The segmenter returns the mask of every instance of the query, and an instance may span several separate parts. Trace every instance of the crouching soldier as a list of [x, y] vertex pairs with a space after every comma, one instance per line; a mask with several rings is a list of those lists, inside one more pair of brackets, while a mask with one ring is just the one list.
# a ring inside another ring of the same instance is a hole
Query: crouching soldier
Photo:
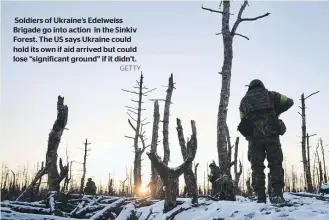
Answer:
[[211, 183], [212, 185], [212, 196], [218, 197], [221, 200], [226, 200], [235, 201], [234, 187], [232, 179], [227, 175], [221, 175], [220, 172], [220, 168], [216, 165], [214, 161], [209, 165], [209, 167], [211, 171], [210, 175], [208, 175], [208, 179]]
[[93, 182], [91, 178], [88, 178], [88, 180], [84, 189], [84, 193], [88, 195], [95, 195], [96, 193], [96, 188], [97, 188], [94, 181]]

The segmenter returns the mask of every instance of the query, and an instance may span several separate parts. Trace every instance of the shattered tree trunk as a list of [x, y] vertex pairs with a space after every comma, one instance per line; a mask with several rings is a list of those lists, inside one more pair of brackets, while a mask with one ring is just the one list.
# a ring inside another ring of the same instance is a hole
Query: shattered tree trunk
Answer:
[[[157, 153], [158, 136], [159, 124], [160, 118], [159, 109], [159, 105], [157, 99], [155, 102], [154, 100], [154, 105], [153, 124], [152, 135], [151, 148], [151, 152], [153, 153]], [[156, 170], [153, 163], [151, 163], [151, 194], [154, 198], [156, 196], [157, 192], [157, 179], [158, 179]]]
[[163, 161], [165, 165], [168, 165], [169, 160], [170, 162], [170, 157], [169, 138], [169, 123], [170, 109], [171, 99], [174, 87], [173, 76], [173, 74], [171, 74], [168, 85], [166, 97], [165, 102], [164, 112], [163, 121], [163, 146], [164, 152]]
[[305, 101], [304, 94], [302, 94], [301, 97], [302, 120], [302, 155], [304, 171], [305, 180], [308, 192], [312, 192], [313, 187], [312, 184], [311, 172], [309, 168], [308, 169], [308, 164], [306, 152], [306, 124], [305, 105]]
[[239, 180], [242, 173], [242, 167], [243, 169], [241, 161], [239, 161], [239, 172], [237, 167], [238, 167], [237, 163], [238, 159], [238, 151], [239, 141], [239, 137], [237, 137], [236, 140], [235, 144], [234, 161], [234, 173], [235, 177], [234, 184], [235, 192], [238, 192], [239, 186], [238, 188], [239, 184]]
[[241, 18], [242, 14], [249, 2], [245, 0], [239, 11], [237, 19], [233, 26], [231, 31], [229, 26], [230, 20], [230, 1], [226, 0], [221, 3], [223, 3], [223, 11], [219, 11], [202, 7], [202, 9], [207, 10], [213, 12], [222, 14], [222, 27], [221, 34], [223, 39], [224, 49], [224, 60], [221, 73], [222, 77], [222, 83], [220, 95], [220, 101], [218, 109], [217, 122], [217, 148], [218, 152], [219, 166], [221, 170], [221, 174], [225, 174], [230, 176], [230, 160], [228, 160], [228, 147], [232, 147], [227, 145], [227, 131], [226, 127], [227, 125], [226, 121], [227, 117], [227, 110], [229, 102], [230, 92], [230, 86], [232, 65], [233, 55], [233, 47], [232, 49], [234, 35], [238, 35], [247, 39], [250, 39], [240, 34], [236, 33], [239, 24], [244, 21], [253, 21], [265, 17], [269, 15], [269, 13], [253, 18]]
[[[188, 195], [193, 197], [192, 198], [192, 204], [194, 204], [198, 203], [198, 191], [197, 184], [196, 175], [194, 175], [192, 168], [192, 162], [187, 168], [184, 173], [184, 177], [185, 183], [187, 190]], [[182, 156], [184, 161], [188, 158], [187, 146], [186, 145], [184, 137], [183, 129], [181, 124], [181, 120], [177, 117], [177, 130], [179, 142], [181, 149]], [[191, 124], [192, 128], [192, 135], [196, 136], [196, 128], [194, 123]]]
[[322, 154], [323, 161], [323, 165], [324, 171], [323, 169], [324, 173], [324, 182], [327, 183], [328, 183], [327, 173], [325, 161], [324, 150], [323, 142], [321, 138], [320, 139], [320, 143]]
[[87, 158], [88, 146], [90, 143], [89, 144], [87, 139], [86, 138], [84, 145], [84, 153], [83, 168], [83, 172], [80, 185], [80, 190], [79, 188], [80, 193], [83, 193], [84, 189], [85, 182], [86, 170], [86, 164]]
[[[197, 140], [196, 135], [192, 134], [191, 139], [187, 143], [187, 148], [188, 156], [186, 160], [179, 167], [175, 168], [169, 168], [160, 158], [156, 153], [151, 152], [147, 154], [149, 158], [154, 165], [156, 170], [160, 177], [165, 187], [165, 195], [164, 212], [168, 212], [176, 207], [176, 201], [178, 194], [178, 180], [179, 176], [185, 172], [191, 165], [195, 157], [196, 152], [197, 148]], [[190, 123], [194, 123], [193, 121]]]
[[61, 158], [60, 157], [59, 163], [60, 169], [60, 173], [58, 172], [57, 165], [57, 152], [61, 138], [67, 122], [68, 116], [68, 107], [64, 103], [64, 97], [58, 96], [57, 109], [57, 118], [49, 135], [48, 142], [48, 146], [46, 156], [46, 171], [48, 175], [48, 191], [60, 191], [60, 182], [64, 179], [68, 172], [68, 166], [63, 166]]

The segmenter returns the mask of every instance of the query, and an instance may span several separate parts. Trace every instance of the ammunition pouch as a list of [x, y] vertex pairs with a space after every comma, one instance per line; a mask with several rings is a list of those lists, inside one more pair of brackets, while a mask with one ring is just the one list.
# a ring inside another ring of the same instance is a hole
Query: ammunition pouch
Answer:
[[279, 131], [279, 135], [284, 135], [286, 131], [286, 127], [284, 123], [280, 118], [279, 120], [279, 126], [280, 124], [279, 129], [280, 127]]
[[249, 137], [253, 135], [253, 131], [254, 127], [252, 123], [248, 119], [244, 118], [243, 118], [239, 124], [237, 130], [245, 137]]

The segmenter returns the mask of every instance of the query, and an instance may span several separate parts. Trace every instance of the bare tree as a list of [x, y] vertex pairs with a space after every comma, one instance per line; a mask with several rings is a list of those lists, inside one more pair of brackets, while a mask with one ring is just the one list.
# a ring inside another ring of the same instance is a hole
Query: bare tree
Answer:
[[[179, 166], [175, 168], [169, 168], [160, 158], [156, 153], [152, 152], [147, 153], [150, 160], [151, 160], [165, 187], [165, 195], [164, 212], [167, 212], [171, 210], [176, 207], [176, 199], [178, 195], [178, 180], [179, 176], [185, 172], [191, 165], [195, 157], [196, 152], [197, 148], [197, 141], [196, 134], [192, 134], [191, 139], [187, 143], [187, 150], [188, 156], [186, 160]], [[193, 127], [194, 121], [191, 121], [192, 127], [193, 132]]]
[[323, 173], [321, 161], [319, 156], [318, 149], [320, 147], [319, 142], [316, 149], [316, 154], [318, 165], [319, 172], [318, 177], [318, 185], [320, 188], [323, 182]]
[[163, 120], [163, 140], [164, 156], [163, 161], [165, 165], [168, 165], [169, 160], [170, 162], [170, 157], [169, 138], [169, 123], [170, 109], [171, 99], [174, 87], [173, 76], [173, 74], [171, 74], [168, 85], [166, 98], [165, 101], [164, 113]]
[[[163, 101], [165, 102], [163, 118], [163, 148], [164, 152], [163, 161], [167, 166], [170, 159], [169, 136], [169, 123], [170, 109], [172, 94], [174, 89], [173, 74], [169, 77], [169, 80], [166, 92], [166, 99], [149, 99], [152, 101]], [[154, 118], [153, 130], [152, 139], [152, 145], [154, 146], [158, 143], [157, 138], [158, 140], [158, 118]], [[154, 117], [161, 117], [159, 116], [161, 115], [156, 112], [154, 113]], [[160, 187], [158, 188], [162, 189], [161, 182], [159, 182]], [[153, 147], [153, 153], [155, 149], [155, 153], [156, 151], [156, 147]], [[159, 108], [155, 106], [155, 112], [156, 111], [158, 111], [156, 108]], [[154, 105], [158, 105], [158, 102], [157, 104]], [[151, 163], [152, 165], [152, 160]], [[156, 184], [158, 183], [157, 181]]]
[[324, 150], [323, 142], [321, 138], [320, 139], [319, 141], [320, 143], [322, 154], [323, 163], [324, 173], [324, 182], [326, 183], [328, 182], [327, 173], [325, 161]]
[[[198, 202], [198, 191], [196, 177], [193, 172], [192, 167], [192, 162], [187, 168], [184, 173], [184, 178], [186, 187], [188, 194], [192, 196], [192, 204], [194, 204]], [[181, 149], [182, 156], [184, 161], [187, 160], [188, 156], [187, 148], [184, 137], [183, 129], [181, 124], [181, 120], [177, 117], [177, 130], [179, 142]], [[196, 128], [194, 123], [192, 123], [192, 134], [196, 136]]]
[[315, 179], [316, 171], [316, 163], [317, 157], [316, 152], [314, 152], [314, 156], [313, 169], [313, 177], [312, 175], [313, 179], [312, 177], [313, 183], [314, 188], [316, 185], [316, 177]]
[[218, 109], [217, 124], [217, 145], [219, 164], [220, 169], [221, 167], [222, 174], [230, 175], [231, 160], [228, 156], [228, 151], [231, 146], [226, 142], [228, 142], [227, 137], [228, 137], [227, 132], [228, 131], [226, 122], [227, 116], [227, 110], [229, 102], [230, 92], [231, 72], [232, 68], [233, 52], [233, 40], [234, 36], [238, 36], [243, 37], [249, 40], [249, 38], [241, 34], [237, 33], [237, 29], [240, 23], [247, 21], [254, 21], [265, 17], [269, 15], [270, 13], [265, 14], [257, 17], [251, 18], [242, 18], [242, 14], [249, 2], [245, 0], [239, 11], [237, 18], [231, 30], [230, 27], [230, 2], [231, 1], [227, 0], [222, 1], [223, 5], [223, 11], [215, 10], [208, 8], [204, 8], [202, 5], [202, 9], [212, 12], [222, 14], [222, 29], [221, 34], [223, 38], [224, 50], [224, 60], [221, 73], [222, 79], [222, 83], [220, 95], [220, 101]]
[[83, 166], [82, 175], [80, 183], [80, 187], [79, 189], [80, 193], [83, 193], [84, 189], [86, 173], [86, 168], [88, 152], [92, 150], [88, 148], [88, 145], [92, 144], [90, 142], [89, 144], [87, 138], [83, 144], [84, 144], [84, 153]]
[[294, 167], [292, 164], [292, 170], [291, 168], [292, 176], [292, 192], [296, 192], [297, 178], [297, 176], [294, 171]]
[[[138, 91], [123, 90], [123, 91], [131, 93], [138, 95], [138, 100], [130, 100], [138, 104], [138, 107], [125, 106], [128, 111], [127, 113], [130, 118], [128, 121], [129, 125], [131, 126], [135, 133], [134, 137], [124, 136], [130, 138], [134, 140], [134, 151], [135, 155], [134, 162], [134, 195], [138, 195], [141, 188], [142, 183], [141, 176], [141, 163], [142, 159], [141, 158], [147, 146], [145, 144], [145, 133], [142, 128], [149, 123], [147, 122], [143, 122], [147, 119], [142, 119], [142, 111], [146, 109], [142, 109], [143, 100], [143, 96], [147, 96], [147, 94], [155, 89], [150, 90], [144, 86], [143, 75], [141, 72], [140, 80], [136, 82], [138, 86], [133, 88], [138, 89]], [[142, 148], [139, 148], [139, 139], [142, 144]], [[132, 113], [137, 116], [137, 118], [132, 116], [130, 113]], [[132, 119], [135, 123], [135, 125], [129, 120]]]
[[[153, 124], [152, 135], [151, 148], [151, 152], [156, 153], [157, 153], [158, 137], [159, 123], [160, 119], [159, 108], [158, 100], [154, 101], [154, 105]], [[151, 180], [150, 184], [151, 190], [151, 194], [154, 198], [155, 197], [157, 193], [156, 190], [158, 189], [156, 189], [158, 177], [153, 163], [151, 163]]]
[[114, 180], [110, 173], [109, 172], [108, 183], [108, 195], [113, 196], [114, 194]]
[[306, 97], [304, 96], [304, 92], [301, 96], [301, 107], [302, 113], [298, 113], [301, 115], [302, 119], [302, 156], [303, 162], [304, 174], [307, 185], [307, 191], [310, 192], [311, 192], [313, 188], [312, 183], [311, 173], [306, 150], [307, 133], [306, 132], [306, 117], [305, 108], [306, 110], [305, 104], [305, 100], [311, 96], [318, 93], [320, 91], [316, 91], [318, 92], [313, 93]]
[[72, 165], [73, 161], [69, 162], [68, 147], [66, 149], [66, 163], [71, 165], [67, 166], [69, 167], [69, 171], [64, 180], [64, 185], [63, 183], [62, 191], [68, 190], [68, 186], [70, 181], [72, 177]]
[[203, 185], [203, 195], [207, 195], [206, 190], [207, 192], [206, 187], [206, 172], [204, 171]]
[[45, 168], [48, 175], [48, 191], [59, 191], [60, 187], [60, 182], [64, 179], [68, 172], [68, 166], [63, 166], [61, 157], [59, 161], [60, 172], [58, 172], [57, 165], [57, 151], [60, 143], [61, 137], [66, 126], [68, 117], [68, 107], [64, 103], [64, 97], [58, 96], [57, 109], [57, 118], [49, 135], [48, 142], [48, 146], [46, 156], [46, 163]]
[[194, 164], [194, 173], [196, 181], [197, 183], [198, 181], [198, 174], [197, 170], [198, 170], [199, 163], [195, 163], [197, 164]]
[[239, 141], [239, 137], [237, 137], [236, 140], [235, 145], [234, 162], [234, 172], [235, 178], [234, 183], [235, 191], [237, 192], [238, 189], [240, 176], [241, 176], [243, 167], [241, 162], [239, 159], [239, 172], [237, 166], [238, 151]]

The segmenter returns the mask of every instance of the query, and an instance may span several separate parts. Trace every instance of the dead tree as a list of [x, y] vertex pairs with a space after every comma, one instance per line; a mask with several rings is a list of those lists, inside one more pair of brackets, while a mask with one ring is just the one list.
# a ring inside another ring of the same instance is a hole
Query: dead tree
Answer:
[[114, 181], [110, 173], [109, 172], [108, 183], [108, 195], [113, 196], [114, 194]]
[[296, 192], [296, 187], [297, 181], [296, 174], [294, 172], [294, 166], [292, 165], [291, 173], [292, 179], [292, 192]]
[[301, 96], [301, 107], [302, 113], [298, 113], [301, 115], [302, 119], [302, 153], [303, 165], [304, 171], [305, 181], [307, 185], [307, 190], [308, 192], [312, 192], [313, 187], [312, 184], [311, 172], [308, 165], [308, 159], [306, 153], [306, 137], [307, 139], [306, 130], [306, 119], [305, 108], [306, 110], [305, 104], [305, 100], [311, 96], [318, 93], [320, 91], [316, 91], [318, 92], [313, 93], [306, 97], [304, 96], [304, 92]]
[[[195, 133], [193, 134], [190, 139], [187, 143], [187, 153], [188, 157], [181, 165], [175, 168], [169, 168], [160, 158], [156, 153], [152, 152], [147, 153], [150, 160], [151, 160], [165, 187], [165, 195], [164, 212], [167, 212], [171, 210], [176, 207], [176, 199], [178, 195], [178, 180], [179, 176], [185, 172], [191, 165], [195, 157], [197, 148], [197, 138]], [[193, 132], [193, 127], [194, 121], [191, 121], [192, 127]]]
[[[310, 160], [311, 162], [310, 155], [310, 149], [309, 138], [316, 135], [317, 134], [309, 135], [307, 132], [306, 137], [306, 142], [307, 158], [307, 168], [310, 172], [311, 170], [311, 164]], [[315, 188], [315, 183], [313, 187]]]
[[327, 173], [325, 161], [324, 150], [323, 142], [321, 138], [320, 139], [319, 141], [320, 143], [322, 153], [323, 165], [324, 170], [323, 168], [324, 176], [324, 182], [326, 183], [328, 182]]
[[125, 184], [128, 179], [128, 177], [126, 177], [126, 179], [122, 181], [120, 181], [120, 186], [119, 193], [121, 196], [125, 195], [125, 187], [126, 189]]
[[200, 163], [198, 163], [194, 165], [194, 173], [196, 181], [197, 183], [198, 181], [198, 175], [197, 171], [199, 164]]
[[65, 179], [64, 182], [63, 189], [64, 191], [69, 189], [69, 183], [71, 182], [72, 178], [72, 167], [73, 161], [70, 161], [69, 170], [68, 174]]
[[47, 181], [49, 191], [59, 191], [60, 187], [60, 182], [64, 179], [68, 172], [68, 166], [63, 166], [61, 157], [59, 160], [60, 172], [58, 172], [57, 165], [57, 152], [63, 132], [67, 123], [68, 115], [68, 107], [64, 103], [64, 97], [58, 96], [57, 109], [57, 118], [49, 135], [48, 142], [48, 146], [46, 156], [46, 163], [45, 168], [48, 175], [48, 183]]
[[203, 185], [203, 194], [204, 196], [207, 195], [206, 184], [206, 172], [204, 171]]
[[242, 173], [242, 169], [243, 167], [241, 162], [239, 159], [239, 172], [237, 166], [238, 149], [239, 141], [239, 137], [237, 137], [236, 140], [235, 144], [234, 161], [234, 176], [235, 174], [234, 186], [236, 193], [238, 190], [239, 180]]
[[314, 156], [313, 169], [313, 179], [312, 177], [313, 182], [313, 186], [316, 186], [316, 180], [315, 176], [316, 172], [316, 158], [317, 160], [316, 152], [314, 152]]
[[83, 167], [83, 171], [80, 184], [80, 188], [79, 189], [80, 193], [83, 193], [84, 189], [85, 180], [86, 174], [86, 166], [88, 153], [91, 149], [88, 148], [88, 145], [92, 144], [87, 142], [89, 141], [86, 139], [84, 143], [84, 154]]
[[[184, 173], [185, 187], [186, 185], [187, 192], [191, 197], [192, 195], [192, 204], [194, 204], [198, 202], [198, 191], [196, 177], [193, 172], [192, 167], [192, 162], [187, 168]], [[177, 117], [177, 130], [179, 142], [181, 149], [182, 156], [184, 161], [188, 158], [187, 146], [186, 145], [184, 137], [183, 129], [181, 124], [181, 120]], [[196, 128], [194, 123], [192, 123], [192, 135], [196, 136]]]
[[68, 190], [68, 186], [70, 181], [72, 177], [72, 165], [73, 161], [69, 162], [68, 150], [68, 146], [66, 149], [66, 163], [69, 164], [70, 164], [69, 167], [69, 171], [64, 180], [64, 183], [62, 189], [63, 193], [66, 190]]
[[[207, 195], [210, 195], [210, 183], [209, 185], [210, 182], [208, 178], [207, 179]], [[209, 174], [209, 167], [208, 162], [206, 167], [207, 171], [207, 177]]]
[[318, 149], [320, 147], [319, 143], [316, 149], [316, 156], [318, 164], [319, 173], [318, 178], [318, 185], [320, 188], [323, 182], [323, 173], [321, 161], [319, 156]]
[[170, 107], [172, 94], [174, 89], [173, 75], [172, 73], [169, 79], [169, 80], [165, 102], [164, 112], [163, 121], [163, 146], [164, 152], [163, 161], [165, 165], [168, 165], [169, 160], [170, 162], [170, 157], [169, 138], [169, 125]]
[[[145, 133], [142, 128], [144, 126], [148, 124], [148, 122], [143, 122], [147, 119], [142, 119], [142, 111], [146, 109], [142, 109], [143, 96], [147, 96], [147, 94], [155, 89], [150, 90], [144, 86], [143, 75], [141, 72], [140, 80], [136, 82], [138, 86], [133, 88], [138, 89], [138, 91], [123, 90], [123, 91], [131, 93], [138, 95], [138, 100], [130, 100], [137, 103], [138, 107], [125, 106], [127, 109], [127, 113], [129, 117], [128, 122], [134, 131], [134, 137], [124, 136], [130, 138], [134, 140], [134, 151], [135, 155], [134, 160], [134, 194], [139, 195], [142, 183], [141, 174], [141, 163], [142, 159], [141, 158], [147, 146], [145, 144]], [[139, 147], [139, 140], [141, 140], [142, 148]], [[133, 117], [130, 113], [134, 114], [138, 117]], [[135, 122], [135, 126], [130, 120], [131, 119]]]
[[226, 121], [227, 117], [227, 110], [229, 102], [230, 92], [231, 72], [232, 68], [233, 52], [233, 40], [234, 36], [238, 36], [243, 37], [249, 40], [249, 38], [241, 34], [237, 33], [237, 29], [240, 23], [247, 21], [254, 21], [265, 17], [269, 15], [270, 13], [265, 14], [257, 17], [251, 18], [242, 18], [242, 14], [249, 2], [245, 0], [239, 11], [237, 18], [231, 30], [230, 27], [230, 2], [231, 1], [227, 0], [222, 1], [223, 5], [223, 11], [215, 10], [208, 8], [204, 8], [202, 5], [202, 9], [212, 12], [222, 14], [222, 30], [220, 34], [222, 34], [224, 47], [224, 60], [221, 73], [222, 79], [222, 83], [220, 95], [220, 101], [218, 109], [217, 124], [217, 147], [219, 163], [222, 173], [230, 176], [230, 161], [227, 160], [228, 156], [228, 148], [232, 147], [227, 145], [227, 125]]
[[[165, 101], [164, 113], [163, 120], [163, 148], [164, 152], [163, 161], [167, 166], [170, 159], [169, 136], [169, 123], [170, 109], [172, 94], [174, 89], [173, 74], [171, 74], [168, 84], [166, 92], [166, 99], [151, 99], [151, 101]], [[157, 126], [154, 123], [153, 128], [153, 134], [152, 139], [153, 146], [157, 141], [158, 133], [154, 133]], [[160, 189], [160, 194], [163, 194], [162, 187], [161, 185]], [[159, 113], [158, 116], [160, 117]], [[157, 129], [156, 132], [158, 132]], [[157, 138], [155, 139], [153, 139], [153, 138]]]
[[[153, 124], [152, 135], [151, 148], [151, 152], [156, 153], [157, 153], [158, 137], [159, 123], [160, 119], [159, 108], [158, 100], [154, 101], [154, 105]], [[151, 163], [151, 184], [150, 182], [151, 194], [154, 198], [155, 197], [157, 193], [157, 181], [158, 177], [155, 169], [153, 163]]]

